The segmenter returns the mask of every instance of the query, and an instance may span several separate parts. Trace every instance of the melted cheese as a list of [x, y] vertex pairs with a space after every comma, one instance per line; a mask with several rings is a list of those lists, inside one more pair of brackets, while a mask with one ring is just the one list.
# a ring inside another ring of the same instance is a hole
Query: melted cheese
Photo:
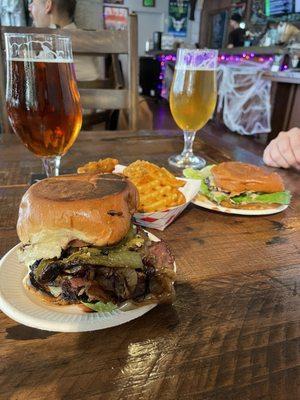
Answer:
[[79, 232], [72, 230], [64, 229], [59, 230], [44, 230], [32, 236], [30, 244], [24, 246], [19, 252], [19, 261], [24, 262], [27, 267], [33, 264], [36, 260], [45, 259], [59, 258], [61, 256], [62, 250], [66, 248], [69, 242], [76, 239], [85, 241], [85, 237]]

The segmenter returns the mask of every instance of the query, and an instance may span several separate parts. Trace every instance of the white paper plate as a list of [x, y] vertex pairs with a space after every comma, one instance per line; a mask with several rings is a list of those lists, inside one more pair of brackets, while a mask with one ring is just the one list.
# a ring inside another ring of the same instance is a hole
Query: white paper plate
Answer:
[[220, 206], [215, 203], [214, 203], [209, 200], [204, 196], [200, 194], [200, 195], [196, 196], [192, 203], [203, 208], [223, 213], [234, 214], [239, 215], [258, 216], [275, 214], [283, 211], [289, 206], [287, 205], [281, 205], [275, 208], [269, 209], [253, 210], [237, 209], [225, 207]]
[[[86, 313], [77, 306], [60, 306], [53, 304], [44, 302], [24, 288], [22, 281], [28, 272], [26, 266], [18, 261], [17, 252], [20, 246], [20, 244], [11, 249], [0, 261], [0, 309], [8, 316], [12, 319], [22, 324], [43, 330], [63, 332], [80, 332], [98, 330], [107, 328], [123, 324], [141, 316], [154, 308], [157, 304], [150, 304], [125, 311], [119, 309], [109, 313]], [[157, 237], [147, 232], [151, 240], [156, 242], [161, 241]], [[176, 271], [176, 266], [174, 262], [174, 268]]]

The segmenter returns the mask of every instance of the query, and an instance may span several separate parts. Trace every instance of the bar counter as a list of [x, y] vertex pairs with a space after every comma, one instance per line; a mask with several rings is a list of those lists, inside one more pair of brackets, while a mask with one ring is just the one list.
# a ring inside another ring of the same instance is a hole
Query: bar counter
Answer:
[[281, 131], [290, 129], [294, 127], [300, 127], [300, 117], [299, 113], [300, 105], [300, 72], [293, 72], [285, 71], [287, 72], [266, 73], [265, 77], [272, 81], [272, 96], [271, 100], [272, 108], [272, 119], [271, 121], [272, 131], [269, 137], [269, 141], [273, 139]]

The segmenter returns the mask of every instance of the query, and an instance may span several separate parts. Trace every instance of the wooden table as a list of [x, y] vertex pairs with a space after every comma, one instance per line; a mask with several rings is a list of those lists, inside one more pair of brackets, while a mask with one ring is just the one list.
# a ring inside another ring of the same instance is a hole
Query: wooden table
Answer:
[[[300, 304], [299, 297], [300, 273], [300, 175], [292, 171], [279, 171], [294, 194], [292, 205], [282, 214], [263, 217], [250, 217], [232, 216], [207, 211], [192, 205], [165, 231], [154, 233], [168, 242], [176, 257], [178, 269], [177, 298], [173, 306], [159, 306], [141, 318], [125, 325], [102, 331], [86, 333], [68, 334], [41, 331], [22, 326], [0, 313], [0, 399], [88, 399], [92, 400], [143, 399], [268, 400], [299, 399], [299, 363]], [[75, 170], [77, 166], [87, 161], [109, 156], [117, 157], [124, 164], [140, 158], [166, 165], [167, 156], [182, 149], [181, 135], [170, 132], [115, 133], [95, 132], [81, 134], [77, 142], [63, 161], [63, 168]], [[15, 229], [19, 201], [26, 189], [30, 173], [42, 171], [39, 163], [13, 136], [0, 145], [0, 256], [18, 242]], [[216, 127], [209, 127], [202, 134], [203, 142], [197, 139], [195, 145], [196, 152], [205, 155], [209, 162], [236, 159], [262, 165], [262, 148], [251, 140], [227, 133]]]

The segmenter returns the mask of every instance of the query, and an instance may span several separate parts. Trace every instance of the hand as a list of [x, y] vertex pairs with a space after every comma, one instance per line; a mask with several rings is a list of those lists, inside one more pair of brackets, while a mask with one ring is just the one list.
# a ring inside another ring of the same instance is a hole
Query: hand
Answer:
[[278, 136], [273, 140], [269, 144], [266, 148], [264, 152], [263, 159], [266, 164], [272, 167], [276, 167], [287, 168], [294, 167], [295, 169], [300, 170], [300, 128], [294, 128], [286, 132], [280, 132]]

